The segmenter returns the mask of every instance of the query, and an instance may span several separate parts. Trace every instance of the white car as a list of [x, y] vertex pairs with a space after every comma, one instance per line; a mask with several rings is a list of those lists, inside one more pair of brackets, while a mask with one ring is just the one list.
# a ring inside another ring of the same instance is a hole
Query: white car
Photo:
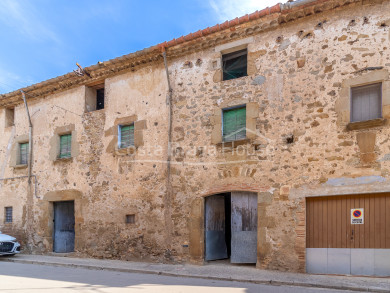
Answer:
[[14, 255], [20, 253], [20, 243], [17, 242], [16, 238], [13, 237], [8, 235], [4, 234], [0, 231], [0, 255]]

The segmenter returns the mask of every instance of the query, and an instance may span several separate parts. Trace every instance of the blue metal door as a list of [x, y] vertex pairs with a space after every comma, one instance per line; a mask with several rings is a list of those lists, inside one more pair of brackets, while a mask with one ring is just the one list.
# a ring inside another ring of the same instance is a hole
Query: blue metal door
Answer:
[[53, 251], [59, 253], [73, 252], [74, 250], [75, 232], [74, 228], [75, 224], [74, 209], [74, 201], [66, 201], [62, 202], [54, 202], [54, 244]]
[[231, 263], [257, 263], [257, 222], [258, 218], [257, 213], [257, 194], [248, 192], [232, 192], [231, 197], [231, 229], [232, 233], [231, 248]]

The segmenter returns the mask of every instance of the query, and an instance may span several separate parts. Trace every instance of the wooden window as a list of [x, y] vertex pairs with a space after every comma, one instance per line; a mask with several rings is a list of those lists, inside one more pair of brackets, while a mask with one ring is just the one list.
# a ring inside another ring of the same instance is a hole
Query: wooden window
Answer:
[[382, 85], [383, 84], [379, 83], [369, 85], [356, 87], [351, 88], [351, 122], [355, 122], [371, 120], [383, 117], [382, 116], [382, 99], [381, 95], [382, 89]]
[[231, 53], [222, 55], [223, 80], [228, 80], [237, 78], [245, 76], [247, 76], [247, 49], [243, 49], [245, 50], [241, 50]]
[[126, 223], [129, 224], [134, 224], [135, 222], [135, 214], [128, 214], [130, 215], [126, 215]]
[[59, 158], [70, 158], [71, 156], [71, 147], [72, 135], [70, 134], [60, 135], [60, 147]]
[[130, 125], [120, 125], [119, 128], [119, 135], [118, 139], [119, 143], [119, 148], [127, 148], [131, 146], [134, 146], [134, 124]]
[[11, 207], [5, 207], [5, 223], [12, 223], [13, 221], [13, 208]]
[[22, 165], [26, 165], [28, 162], [28, 158], [29, 144], [28, 142], [26, 143], [20, 143], [19, 146], [19, 164]]
[[232, 141], [241, 140], [246, 138], [246, 106], [232, 109], [223, 110], [223, 122], [222, 120], [223, 128], [223, 141]]

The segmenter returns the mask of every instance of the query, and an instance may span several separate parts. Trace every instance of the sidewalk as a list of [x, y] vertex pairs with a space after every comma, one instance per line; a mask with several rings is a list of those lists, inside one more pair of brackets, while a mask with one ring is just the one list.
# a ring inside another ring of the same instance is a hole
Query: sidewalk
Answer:
[[107, 260], [54, 256], [21, 254], [11, 257], [1, 257], [0, 262], [11, 262], [29, 264], [36, 264], [58, 266], [73, 267], [91, 269], [117, 271], [122, 272], [155, 274], [169, 276], [186, 277], [230, 281], [246, 282], [264, 284], [314, 287], [345, 290], [377, 292], [390, 292], [390, 278], [379, 278], [347, 276], [314, 275], [261, 270], [252, 267], [228, 265], [222, 263], [210, 264], [199, 266], [188, 264], [171, 264], [151, 263], [133, 262], [114, 260]]

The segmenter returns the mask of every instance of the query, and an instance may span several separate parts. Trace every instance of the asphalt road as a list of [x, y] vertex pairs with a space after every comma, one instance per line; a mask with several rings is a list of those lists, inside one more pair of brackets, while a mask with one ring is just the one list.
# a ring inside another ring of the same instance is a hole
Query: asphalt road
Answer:
[[110, 292], [131, 292], [148, 293], [152, 292], [167, 293], [171, 293], [186, 292], [191, 293], [210, 292], [217, 293], [221, 292], [232, 293], [244, 293], [250, 292], [271, 293], [305, 293], [309, 292], [320, 293], [330, 292], [334, 293], [339, 292], [349, 292], [335, 290], [297, 287], [291, 286], [275, 286], [247, 283], [207, 280], [203, 279], [171, 277], [148, 274], [125, 273], [109, 271], [38, 265], [0, 262], [0, 293], [38, 292], [40, 293], [51, 292], [59, 293], [66, 292], [96, 292], [101, 293]]

